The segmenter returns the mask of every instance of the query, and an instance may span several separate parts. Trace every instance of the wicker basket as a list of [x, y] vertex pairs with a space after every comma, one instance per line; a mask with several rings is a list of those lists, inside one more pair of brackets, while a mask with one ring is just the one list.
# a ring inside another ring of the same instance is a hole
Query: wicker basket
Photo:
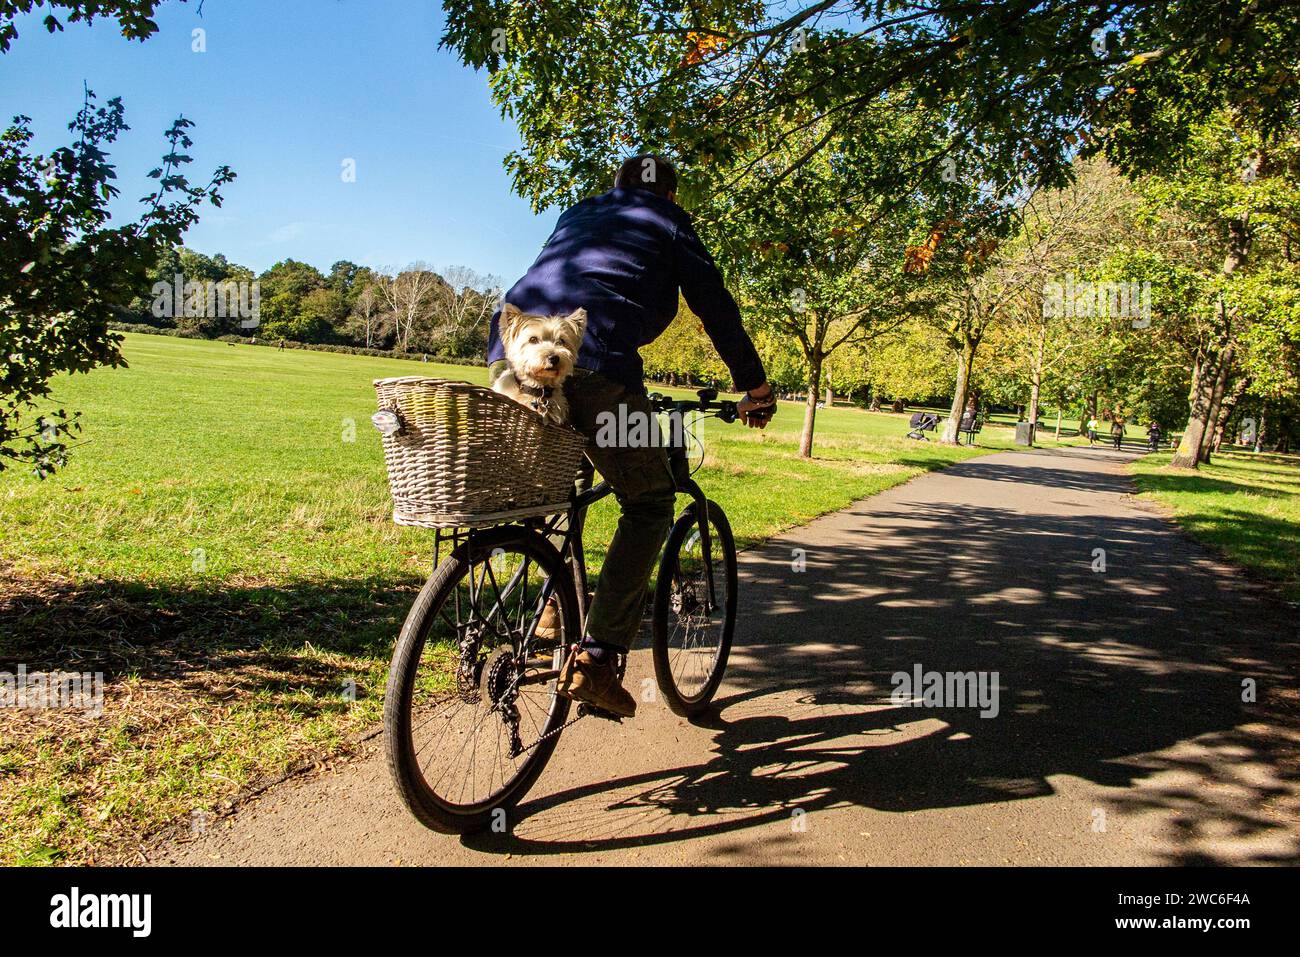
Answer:
[[396, 413], [398, 429], [382, 439], [396, 523], [433, 528], [473, 527], [558, 511], [568, 502], [586, 440], [572, 428], [545, 423], [536, 413], [507, 398], [485, 388], [458, 381], [410, 376], [375, 380], [380, 411]]

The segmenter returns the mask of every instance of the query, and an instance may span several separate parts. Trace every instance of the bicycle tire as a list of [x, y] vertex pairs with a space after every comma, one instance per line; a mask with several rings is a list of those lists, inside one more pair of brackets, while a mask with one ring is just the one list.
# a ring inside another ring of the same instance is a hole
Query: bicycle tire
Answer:
[[385, 694], [384, 713], [385, 747], [388, 767], [402, 804], [425, 826], [442, 833], [465, 834], [489, 828], [500, 810], [509, 811], [524, 797], [553, 754], [560, 735], [554, 733], [567, 719], [570, 702], [554, 693], [554, 680], [550, 685], [550, 707], [546, 722], [538, 729], [539, 741], [515, 775], [483, 800], [459, 804], [438, 793], [427, 781], [420, 765], [412, 731], [415, 684], [431, 628], [446, 603], [484, 558], [492, 559], [497, 548], [506, 554], [513, 551], [529, 557], [554, 585], [566, 637], [553, 660], [557, 667], [568, 641], [576, 641], [580, 620], [572, 571], [551, 544], [539, 533], [521, 526], [504, 526], [475, 534], [472, 541], [460, 544], [431, 574], [408, 613], [394, 651]]
[[721, 606], [720, 631], [717, 648], [707, 674], [698, 690], [683, 691], [674, 675], [672, 640], [676, 631], [669, 633], [670, 616], [676, 615], [672, 606], [675, 588], [681, 585], [682, 550], [701, 521], [698, 505], [693, 503], [679, 516], [669, 533], [661, 560], [653, 604], [652, 623], [652, 650], [657, 685], [669, 709], [680, 716], [694, 719], [707, 711], [723, 678], [733, 639], [737, 606], [737, 561], [733, 533], [724, 512], [717, 503], [709, 500], [707, 509], [714, 555], [720, 557], [720, 568], [726, 594]]

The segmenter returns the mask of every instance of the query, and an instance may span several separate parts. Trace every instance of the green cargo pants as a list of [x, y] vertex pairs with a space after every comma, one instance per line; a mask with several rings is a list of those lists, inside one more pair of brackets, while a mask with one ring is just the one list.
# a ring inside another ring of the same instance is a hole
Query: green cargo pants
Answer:
[[[587, 437], [587, 456], [613, 490], [622, 512], [598, 579], [586, 626], [586, 634], [599, 641], [629, 650], [640, 626], [647, 585], [673, 518], [676, 490], [665, 448], [654, 444], [632, 447], [622, 444], [601, 447], [595, 440], [604, 418], [600, 413], [610, 413], [619, 421], [621, 405], [623, 422], [634, 415], [654, 416], [646, 392], [626, 387], [599, 374], [579, 369], [564, 385], [570, 408], [570, 424]], [[590, 481], [589, 470], [578, 482]]]

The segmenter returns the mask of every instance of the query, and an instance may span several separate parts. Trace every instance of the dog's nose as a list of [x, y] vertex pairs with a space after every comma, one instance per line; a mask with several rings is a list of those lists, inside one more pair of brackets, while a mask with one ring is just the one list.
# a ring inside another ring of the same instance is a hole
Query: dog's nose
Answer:
[[549, 368], [556, 368], [559, 364], [559, 356], [555, 354], [552, 354], [548, 356], [546, 361]]

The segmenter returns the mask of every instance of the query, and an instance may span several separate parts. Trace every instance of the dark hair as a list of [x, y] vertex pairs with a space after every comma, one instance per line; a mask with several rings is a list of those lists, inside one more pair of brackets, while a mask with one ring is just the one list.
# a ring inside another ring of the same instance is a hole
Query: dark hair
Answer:
[[615, 177], [615, 187], [646, 189], [666, 198], [677, 190], [677, 174], [671, 162], [659, 154], [643, 154], [626, 159], [621, 165]]

